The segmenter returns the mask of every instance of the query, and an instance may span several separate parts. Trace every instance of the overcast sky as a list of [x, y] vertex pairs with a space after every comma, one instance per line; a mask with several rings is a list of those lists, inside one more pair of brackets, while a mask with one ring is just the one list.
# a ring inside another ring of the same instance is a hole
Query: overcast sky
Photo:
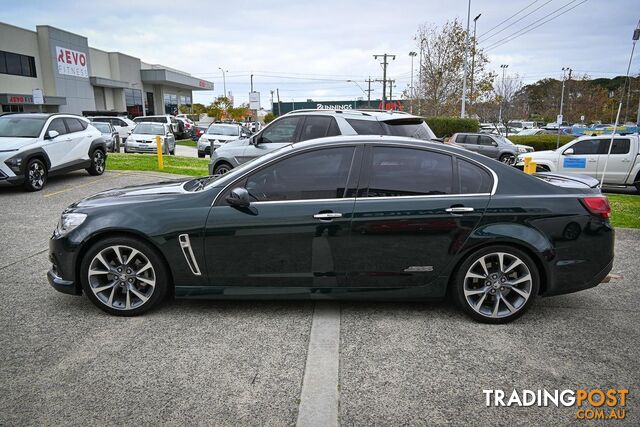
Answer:
[[[409, 52], [417, 49], [414, 37], [419, 26], [425, 23], [441, 24], [450, 19], [459, 18], [467, 25], [467, 0], [389, 0], [255, 1], [138, 0], [93, 2], [75, 0], [59, 1], [24, 1], [18, 2], [4, 1], [0, 20], [29, 30], [40, 24], [47, 24], [88, 37], [90, 46], [109, 51], [120, 51], [140, 58], [146, 62], [163, 64], [215, 82], [216, 91], [194, 93], [195, 102], [208, 103], [223, 92], [221, 66], [227, 71], [227, 91], [232, 91], [236, 102], [248, 102], [250, 74], [254, 73], [254, 87], [261, 92], [263, 106], [269, 106], [270, 91], [279, 88], [281, 101], [324, 100], [344, 100], [367, 96], [350, 80], [355, 80], [366, 89], [366, 78], [382, 78], [381, 67], [372, 55], [386, 53], [397, 55], [389, 67], [389, 77], [397, 80], [396, 94], [409, 84], [411, 69]], [[625, 74], [631, 48], [631, 36], [640, 16], [640, 0], [471, 0], [471, 20], [480, 13], [477, 29], [481, 47], [489, 48], [490, 68], [498, 71], [500, 64], [508, 64], [508, 74], [518, 73], [526, 83], [546, 77], [562, 77], [562, 67], [572, 67], [578, 75], [586, 73], [594, 77], [611, 77]], [[640, 73], [640, 52], [636, 52], [631, 73]], [[483, 34], [523, 8], [527, 8], [488, 34]], [[381, 97], [381, 85], [373, 84], [372, 99]], [[544, 21], [564, 11], [568, 11], [549, 22]], [[508, 36], [521, 34], [518, 38], [509, 41]]]

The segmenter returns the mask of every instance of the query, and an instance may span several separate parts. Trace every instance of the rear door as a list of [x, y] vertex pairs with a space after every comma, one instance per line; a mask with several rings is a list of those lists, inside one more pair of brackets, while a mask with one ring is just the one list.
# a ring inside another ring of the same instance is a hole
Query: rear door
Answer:
[[[582, 174], [596, 178], [597, 174], [598, 166], [599, 150], [600, 140], [596, 139], [583, 139], [564, 149], [559, 158], [558, 171], [568, 173], [577, 173]], [[567, 153], [572, 149], [574, 153]]]
[[624, 184], [631, 170], [634, 159], [631, 152], [631, 142], [629, 138], [615, 138], [611, 152], [607, 162], [607, 155], [610, 144], [610, 139], [600, 139], [598, 160], [597, 165], [597, 179], [601, 179], [606, 163], [606, 176], [604, 182], [611, 184]]
[[[352, 226], [351, 252], [360, 254], [351, 260], [353, 273], [350, 281], [352, 286], [361, 287], [389, 288], [427, 286], [436, 278], [446, 273], [449, 264], [480, 220], [489, 201], [493, 183], [492, 174], [485, 168], [471, 161], [456, 158], [448, 153], [428, 149], [373, 145], [365, 155], [353, 217]], [[434, 297], [439, 289], [434, 289]]]
[[482, 146], [479, 145], [479, 136], [477, 135], [464, 135], [464, 140], [463, 144], [464, 148], [465, 148], [471, 151], [482, 153], [482, 149], [481, 151]]
[[478, 142], [479, 152], [484, 155], [496, 159], [499, 157], [499, 151], [497, 142], [491, 137], [486, 135], [479, 135]]

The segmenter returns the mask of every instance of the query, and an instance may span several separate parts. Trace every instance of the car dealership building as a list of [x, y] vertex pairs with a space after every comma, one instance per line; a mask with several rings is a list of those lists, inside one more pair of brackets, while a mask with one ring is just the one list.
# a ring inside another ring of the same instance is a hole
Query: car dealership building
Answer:
[[108, 52], [90, 47], [86, 37], [46, 25], [37, 26], [35, 32], [4, 23], [0, 23], [0, 108], [2, 112], [65, 112], [79, 114], [87, 114], [113, 112], [126, 112], [131, 116], [158, 114], [175, 114], [180, 105], [192, 105], [192, 91], [209, 91], [214, 89], [213, 83], [192, 76], [188, 73], [160, 65], [146, 63], [137, 58], [118, 52]]

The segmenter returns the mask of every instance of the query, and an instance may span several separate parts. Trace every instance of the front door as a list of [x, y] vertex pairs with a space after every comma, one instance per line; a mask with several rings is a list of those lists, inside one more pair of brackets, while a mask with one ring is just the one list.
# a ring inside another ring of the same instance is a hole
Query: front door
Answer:
[[51, 163], [51, 169], [56, 169], [62, 167], [66, 164], [69, 153], [73, 151], [74, 141], [73, 135], [70, 134], [64, 122], [64, 118], [55, 118], [49, 125], [45, 133], [45, 138], [48, 138], [48, 132], [53, 130], [59, 132], [58, 136], [52, 139], [48, 139], [44, 142], [43, 147]]
[[[558, 170], [561, 172], [582, 174], [596, 178], [598, 165], [598, 153], [600, 141], [597, 139], [585, 139], [579, 141], [563, 150], [559, 159]], [[573, 153], [567, 151], [572, 149]]]
[[[492, 176], [486, 169], [470, 161], [455, 158], [449, 154], [421, 149], [374, 146], [365, 157], [361, 182], [364, 186], [358, 190], [352, 225], [351, 249], [359, 254], [353, 261], [351, 285], [358, 287], [391, 288], [421, 286], [427, 286], [437, 277], [444, 275], [449, 264], [480, 220], [489, 201], [492, 184]], [[434, 288], [434, 297], [440, 291]]]
[[[348, 241], [354, 198], [347, 191], [347, 187], [355, 188], [355, 184], [347, 184], [356, 177], [352, 170], [357, 170], [356, 148], [351, 146], [325, 148], [298, 153], [265, 166], [239, 179], [218, 196], [206, 222], [206, 247], [207, 267], [211, 285], [215, 287], [239, 286], [248, 287], [332, 287], [345, 285], [349, 266]], [[247, 208], [236, 208], [227, 204], [224, 197], [236, 187], [244, 187], [255, 201]]]

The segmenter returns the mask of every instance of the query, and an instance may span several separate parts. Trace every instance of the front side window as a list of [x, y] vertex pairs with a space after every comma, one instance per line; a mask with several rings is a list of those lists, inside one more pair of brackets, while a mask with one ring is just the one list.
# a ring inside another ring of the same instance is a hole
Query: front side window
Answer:
[[300, 141], [303, 141], [320, 138], [334, 135], [328, 135], [332, 122], [335, 121], [333, 118], [325, 116], [307, 116], [302, 129], [300, 137]]
[[480, 135], [478, 141], [479, 145], [488, 146], [494, 146], [495, 144], [492, 138], [488, 136]]
[[68, 133], [62, 118], [55, 118], [50, 124], [47, 130], [47, 132], [54, 130], [58, 132], [61, 135]]
[[294, 142], [296, 128], [300, 120], [300, 117], [288, 117], [277, 121], [263, 131], [261, 137], [262, 143], [289, 143]]
[[299, 154], [280, 161], [275, 164], [262, 169], [252, 175], [247, 179], [246, 188], [256, 201], [270, 201], [293, 200], [324, 199], [343, 198], [355, 149], [351, 147], [341, 147], [318, 150]]
[[588, 140], [583, 140], [576, 143], [568, 148], [573, 148], [574, 152], [573, 154], [580, 155], [587, 155], [598, 154], [598, 152], [600, 141], [598, 140], [592, 140], [586, 139]]
[[385, 147], [373, 147], [372, 160], [370, 167], [370, 179], [367, 197], [386, 197], [449, 194], [453, 193], [453, 169], [451, 156], [444, 154], [423, 150], [405, 148]]

